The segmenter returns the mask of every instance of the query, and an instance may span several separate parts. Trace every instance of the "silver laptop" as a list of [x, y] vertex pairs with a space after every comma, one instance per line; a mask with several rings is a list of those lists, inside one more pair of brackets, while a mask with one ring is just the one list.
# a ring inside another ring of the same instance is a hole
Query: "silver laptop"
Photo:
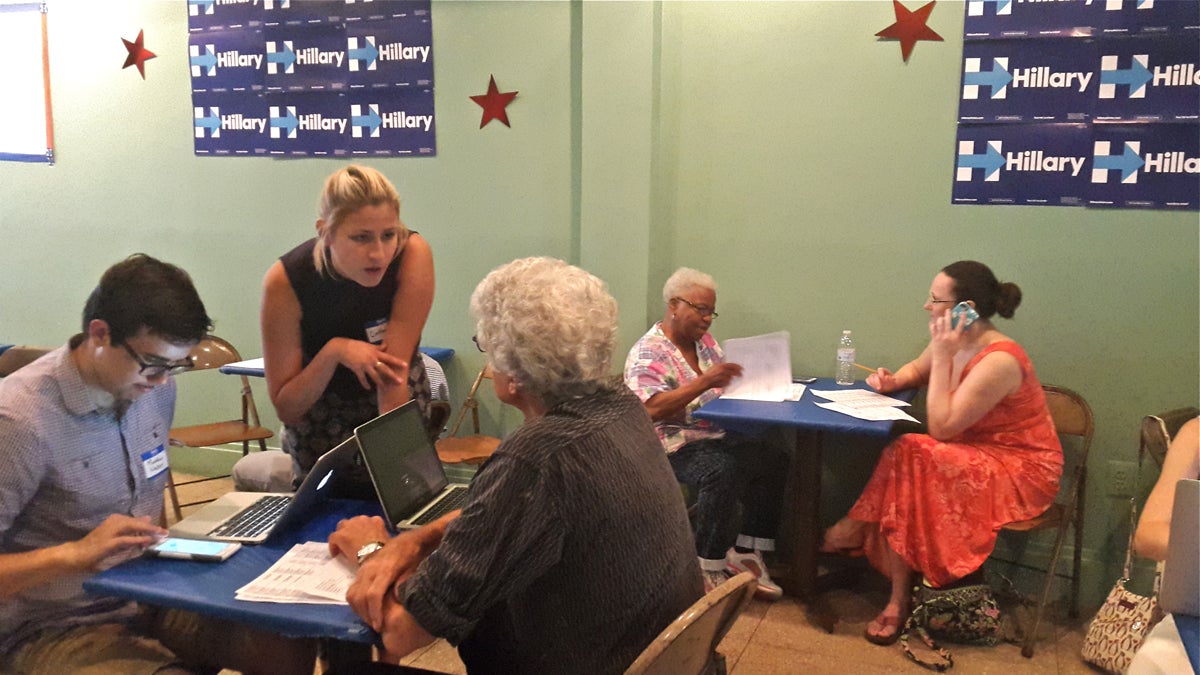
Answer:
[[1165, 612], [1195, 616], [1200, 614], [1200, 481], [1185, 479], [1177, 482], [1171, 518], [1168, 550], [1162, 577], [1162, 583], [1159, 595], [1159, 604]]
[[449, 483], [415, 402], [410, 402], [355, 429], [355, 438], [389, 525], [396, 530], [412, 529], [423, 525], [461, 506], [466, 497], [468, 484]]
[[302, 526], [328, 497], [336, 474], [353, 466], [358, 446], [353, 436], [320, 457], [295, 493], [229, 492], [169, 528], [171, 535], [186, 538], [231, 541], [247, 544], [261, 543], [274, 535]]

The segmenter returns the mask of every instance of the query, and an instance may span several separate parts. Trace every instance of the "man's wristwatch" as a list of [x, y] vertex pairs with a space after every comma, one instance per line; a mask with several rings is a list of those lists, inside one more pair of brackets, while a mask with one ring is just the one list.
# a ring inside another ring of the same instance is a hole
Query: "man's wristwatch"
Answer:
[[372, 555], [381, 550], [384, 546], [384, 542], [378, 541], [374, 541], [366, 544], [357, 551], [357, 563], [361, 565]]

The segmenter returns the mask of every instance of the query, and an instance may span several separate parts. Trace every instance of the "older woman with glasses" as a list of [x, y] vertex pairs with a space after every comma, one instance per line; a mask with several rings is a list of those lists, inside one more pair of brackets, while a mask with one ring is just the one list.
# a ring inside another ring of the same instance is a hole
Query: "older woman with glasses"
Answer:
[[[1013, 283], [1000, 283], [987, 266], [972, 260], [950, 264], [934, 277], [924, 309], [929, 312], [930, 343], [919, 356], [894, 373], [881, 367], [866, 382], [880, 392], [927, 386], [928, 434], [905, 434], [886, 447], [861, 497], [845, 517], [825, 533], [824, 551], [856, 554], [863, 549], [874, 566], [890, 578], [893, 589], [888, 604], [866, 630], [867, 641], [888, 645], [898, 640], [907, 613], [914, 572], [920, 572], [932, 587], [945, 587], [977, 571], [993, 550], [999, 529], [1005, 524], [1038, 516], [1053, 503], [1062, 469], [1062, 450], [1031, 360], [1017, 343], [994, 327], [993, 315], [1011, 318], [1021, 301], [1021, 290]], [[979, 316], [973, 322], [953, 316], [952, 307], [964, 302]]]
[[[479, 344], [492, 363], [496, 396], [523, 414], [525, 423], [506, 437], [473, 480], [462, 513], [392, 539], [363, 563], [347, 596], [352, 607], [380, 634], [390, 658], [401, 656], [439, 636], [456, 645], [469, 672], [538, 673], [622, 673], [661, 630], [701, 596], [702, 584], [691, 561], [691, 535], [680, 493], [641, 404], [609, 371], [616, 334], [617, 305], [600, 280], [578, 268], [550, 258], [525, 258], [493, 270], [477, 287], [470, 302]], [[343, 522], [329, 540], [332, 549], [352, 563], [363, 545], [389, 539], [382, 519], [362, 517]]]
[[[666, 313], [630, 350], [625, 366], [625, 384], [639, 396], [648, 411], [678, 481], [696, 488], [696, 551], [708, 591], [723, 582], [729, 574], [749, 570], [758, 576], [758, 597], [773, 600], [782, 596], [782, 589], [771, 580], [760, 552], [773, 551], [778, 527], [788, 459], [783, 450], [756, 439], [729, 434], [710, 422], [693, 418], [692, 413], [721, 394], [721, 389], [742, 373], [738, 364], [724, 362], [723, 352], [709, 331], [716, 314], [716, 284], [710, 275], [688, 268], [680, 268], [667, 280], [663, 290]], [[745, 509], [740, 524], [737, 519], [739, 500]]]

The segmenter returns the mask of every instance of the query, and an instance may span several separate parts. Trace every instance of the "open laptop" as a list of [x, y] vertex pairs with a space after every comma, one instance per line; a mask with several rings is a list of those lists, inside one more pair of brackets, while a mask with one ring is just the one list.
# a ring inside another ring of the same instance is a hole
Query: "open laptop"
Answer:
[[247, 544], [261, 543], [276, 533], [287, 531], [305, 524], [323, 501], [328, 498], [336, 474], [353, 466], [359, 447], [353, 436], [320, 457], [295, 493], [230, 492], [183, 519], [169, 529], [171, 535], [184, 538], [232, 541]]
[[1171, 518], [1168, 550], [1162, 576], [1161, 588], [1159, 594], [1159, 604], [1165, 612], [1195, 616], [1200, 615], [1200, 480], [1183, 479], [1177, 482]]
[[468, 484], [449, 483], [415, 402], [410, 402], [356, 428], [355, 438], [389, 525], [396, 530], [412, 529], [424, 525], [461, 506], [467, 494]]

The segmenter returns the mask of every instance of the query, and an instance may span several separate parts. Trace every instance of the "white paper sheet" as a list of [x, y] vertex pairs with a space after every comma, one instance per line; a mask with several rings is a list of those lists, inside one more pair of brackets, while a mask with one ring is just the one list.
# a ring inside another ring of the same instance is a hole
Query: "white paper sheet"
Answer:
[[892, 406], [857, 407], [852, 407], [837, 403], [831, 402], [829, 403], [816, 403], [817, 406], [856, 418], [870, 421], [893, 420], [906, 420], [914, 422], [919, 422], [898, 407]]
[[327, 542], [308, 542], [295, 545], [260, 576], [236, 591], [235, 598], [241, 601], [319, 604], [346, 604], [345, 594], [355, 577], [356, 571], [341, 559], [330, 556]]
[[733, 380], [723, 391], [721, 398], [768, 401], [782, 401], [789, 398], [792, 392], [790, 353], [790, 336], [786, 330], [773, 333], [750, 337], [728, 339], [723, 344], [726, 362], [739, 364], [743, 368], [742, 376]]
[[883, 395], [873, 391], [858, 389], [846, 389], [844, 390], [813, 390], [814, 395], [832, 401], [828, 403], [816, 403], [820, 407], [860, 419], [873, 421], [890, 420], [904, 420], [919, 422], [899, 408], [911, 405], [904, 401]]
[[813, 390], [814, 395], [843, 405], [852, 408], [864, 408], [884, 406], [910, 406], [908, 402], [893, 398], [873, 391], [858, 389], [847, 389], [843, 390]]

